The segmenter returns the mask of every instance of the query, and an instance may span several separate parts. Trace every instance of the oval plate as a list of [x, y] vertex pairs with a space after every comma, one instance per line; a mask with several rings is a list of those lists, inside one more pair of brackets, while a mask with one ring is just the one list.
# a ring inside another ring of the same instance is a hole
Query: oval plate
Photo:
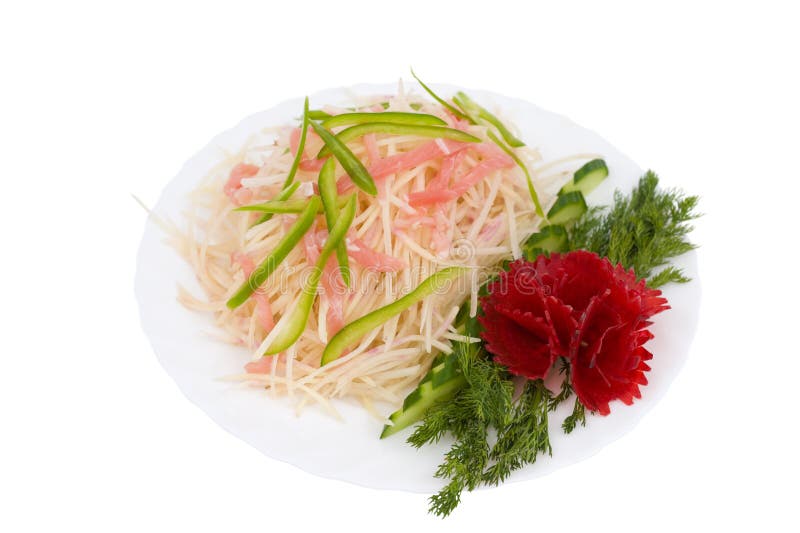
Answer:
[[[186, 310], [176, 301], [176, 283], [180, 283], [197, 295], [202, 295], [190, 268], [163, 241], [163, 235], [157, 225], [148, 220], [140, 246], [135, 287], [142, 325], [160, 362], [188, 398], [208, 414], [219, 425], [272, 458], [294, 465], [310, 473], [373, 488], [426, 492], [437, 491], [444, 483], [432, 476], [449, 444], [445, 442], [418, 451], [405, 443], [409, 429], [383, 441], [378, 438], [383, 425], [357, 405], [343, 400], [335, 404], [346, 422], [337, 421], [317, 408], [306, 408], [298, 418], [290, 402], [258, 388], [246, 388], [219, 380], [221, 376], [240, 373], [251, 354], [245, 349], [215, 341], [208, 333], [214, 329], [211, 316]], [[528, 480], [585, 459], [631, 430], [665, 393], [685, 361], [696, 327], [701, 293], [695, 251], [676, 261], [693, 280], [690, 284], [666, 286], [664, 292], [673, 309], [657, 316], [652, 330], [656, 337], [647, 346], [654, 354], [648, 385], [642, 388], [643, 398], [629, 407], [615, 401], [609, 417], [588, 416], [586, 427], [578, 427], [567, 439], [559, 425], [571, 409], [569, 401], [551, 416], [552, 457], [545, 457], [510, 476], [509, 481]], [[504, 116], [512, 117], [527, 144], [540, 149], [544, 162], [566, 155], [589, 152], [602, 154], [610, 170], [609, 178], [587, 199], [592, 206], [610, 203], [615, 187], [629, 193], [643, 170], [598, 135], [565, 118], [524, 101], [478, 90], [465, 91], [490, 110], [501, 109]], [[251, 116], [217, 137], [186, 163], [178, 175], [165, 188], [153, 212], [180, 224], [182, 211], [187, 205], [187, 195], [216, 163], [224, 158], [224, 151], [237, 152], [250, 136], [265, 127], [287, 124], [302, 114], [302, 99], [298, 98]], [[384, 84], [325, 90], [311, 96], [312, 107], [345, 104], [355, 95], [396, 93], [396, 85]], [[436, 93], [449, 96], [460, 88], [436, 84]]]

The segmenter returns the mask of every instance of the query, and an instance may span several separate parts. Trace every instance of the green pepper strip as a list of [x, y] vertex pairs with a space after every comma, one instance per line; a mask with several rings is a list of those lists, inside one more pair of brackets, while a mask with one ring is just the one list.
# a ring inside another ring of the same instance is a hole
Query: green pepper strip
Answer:
[[355, 124], [361, 124], [375, 122], [416, 125], [441, 126], [448, 124], [443, 120], [433, 115], [419, 113], [397, 112], [357, 112], [355, 113], [346, 113], [330, 117], [322, 121], [321, 125], [329, 129], [336, 127]]
[[[282, 187], [282, 191], [275, 200], [287, 200], [296, 189], [287, 195], [284, 194], [292, 184], [299, 166], [299, 164], [304, 152], [310, 112], [309, 111], [309, 102], [308, 97], [305, 97], [301, 131], [301, 135], [295, 157]], [[254, 225], [258, 225], [267, 221], [272, 218], [273, 213], [267, 213], [260, 218]]]
[[[273, 214], [279, 214], [300, 213], [304, 211], [308, 204], [308, 200], [291, 200], [283, 201], [274, 200], [259, 204], [252, 204], [234, 209], [234, 211], [247, 212], [263, 212]], [[337, 204], [340, 208], [345, 204], [345, 199], [338, 199]], [[317, 212], [322, 213], [322, 206], [320, 205]]]
[[343, 327], [328, 343], [322, 354], [321, 366], [339, 358], [348, 347], [352, 345], [369, 332], [383, 324], [395, 316], [424, 299], [438, 289], [462, 275], [468, 270], [464, 267], [448, 267], [430, 276], [417, 286], [413, 291], [392, 303], [367, 314]]
[[468, 115], [473, 122], [477, 122], [477, 119], [481, 119], [493, 125], [500, 133], [506, 143], [513, 147], [518, 147], [525, 146], [525, 143], [513, 135], [503, 123], [497, 117], [475, 102], [467, 95], [460, 91], [453, 98], [454, 102]]
[[[320, 172], [318, 183], [328, 229], [331, 230], [339, 216], [338, 195], [335, 174], [335, 164], [332, 159], [328, 159], [323, 166]], [[350, 288], [350, 273], [349, 262], [347, 252], [346, 243], [343, 239], [336, 248], [336, 254], [341, 274], [347, 288]]]
[[277, 335], [266, 350], [264, 355], [272, 355], [282, 352], [295, 343], [305, 329], [317, 293], [317, 289], [326, 263], [331, 254], [344, 239], [349, 228], [355, 216], [356, 208], [356, 197], [353, 193], [349, 198], [338, 219], [330, 231], [314, 269], [309, 277], [306, 285], [302, 290], [299, 298], [291, 310], [285, 315], [281, 319], [275, 327], [279, 329]]
[[342, 166], [354, 184], [369, 194], [374, 196], [378, 193], [373, 179], [367, 170], [358, 158], [351, 152], [349, 148], [329, 131], [312, 120], [310, 123], [316, 132], [330, 149], [332, 153]]
[[227, 302], [227, 308], [235, 309], [244, 303], [267, 279], [298, 243], [311, 226], [321, 206], [321, 198], [314, 196], [309, 202], [296, 221], [289, 229], [285, 236], [272, 251], [252, 273], [233, 296]]
[[[272, 202], [283, 202], [289, 199], [300, 186], [300, 182], [295, 182], [287, 188], [281, 190], [279, 194], [275, 198]], [[273, 217], [274, 212], [266, 212], [263, 216], [256, 221], [251, 227], [256, 226], [269, 220]], [[246, 209], [241, 209], [237, 208], [236, 211]]]
[[462, 112], [441, 98], [431, 89], [414, 73], [413, 69], [411, 69], [411, 74], [427, 93], [436, 101], [442, 105], [449, 110], [452, 114], [461, 119], [465, 119], [469, 118]]
[[326, 112], [321, 110], [309, 110], [308, 115], [309, 119], [314, 120], [324, 120], [329, 118], [333, 116]]
[[[411, 125], [377, 122], [372, 122], [352, 126], [341, 131], [336, 136], [342, 143], [346, 143], [354, 139], [370, 133], [379, 133], [401, 135], [415, 135], [423, 137], [436, 138], [445, 138], [463, 142], [480, 142], [481, 139], [461, 130], [441, 126]], [[329, 155], [330, 151], [328, 146], [324, 146], [316, 156], [319, 158]]]
[[513, 150], [500, 140], [491, 130], [487, 132], [489, 138], [511, 157], [514, 161], [523, 171], [526, 177], [529, 193], [535, 206], [536, 213], [546, 222], [547, 218], [543, 210], [539, 200], [538, 195], [534, 187], [530, 173], [526, 166]]
[[[320, 109], [317, 109], [309, 111], [309, 118], [312, 120], [319, 120], [321, 121], [335, 116], [328, 113]], [[410, 108], [417, 111], [423, 107], [422, 103], [414, 102], [409, 104]], [[390, 103], [385, 101], [380, 103], [383, 109], [388, 109]], [[353, 112], [357, 111], [357, 108], [349, 107], [348, 110]]]
[[304, 152], [305, 144], [307, 135], [307, 131], [309, 123], [309, 102], [308, 97], [306, 97], [304, 103], [303, 119], [301, 129], [301, 135], [295, 157], [292, 165], [282, 188], [285, 189], [293, 182], [295, 176]]

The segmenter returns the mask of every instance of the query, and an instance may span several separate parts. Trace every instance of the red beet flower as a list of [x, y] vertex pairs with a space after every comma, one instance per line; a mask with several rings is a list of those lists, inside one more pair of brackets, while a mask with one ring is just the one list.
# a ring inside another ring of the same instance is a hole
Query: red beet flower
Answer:
[[489, 294], [481, 299], [483, 314], [480, 320], [484, 328], [482, 336], [495, 361], [507, 367], [511, 373], [532, 379], [545, 378], [557, 357], [565, 357], [570, 361], [572, 385], [580, 401], [586, 408], [604, 415], [610, 413], [609, 402], [617, 399], [628, 405], [641, 396], [638, 386], [648, 384], [644, 373], [651, 368], [645, 362], [653, 357], [643, 346], [653, 336], [648, 330], [650, 317], [668, 308], [666, 299], [661, 296], [661, 291], [647, 288], [644, 280], [637, 281], [634, 272], [612, 264], [608, 259], [586, 251], [576, 251], [565, 254], [552, 254], [549, 258], [543, 256], [532, 262], [518, 259], [489, 286]]

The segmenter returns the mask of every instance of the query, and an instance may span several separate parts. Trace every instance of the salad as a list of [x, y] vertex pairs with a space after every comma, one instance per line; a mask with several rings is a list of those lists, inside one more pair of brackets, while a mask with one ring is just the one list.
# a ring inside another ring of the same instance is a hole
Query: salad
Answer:
[[591, 206], [591, 192], [613, 172], [600, 154], [580, 153], [547, 162], [521, 138], [510, 117], [484, 107], [463, 91], [443, 98], [418, 79], [420, 90], [362, 97], [344, 107], [314, 108], [307, 98], [296, 123], [266, 128], [215, 167], [192, 195], [185, 227], [167, 226], [169, 241], [191, 266], [204, 294], [198, 295], [179, 287], [178, 299], [189, 309], [212, 314], [221, 340], [246, 347], [253, 356], [240, 374], [227, 377], [292, 399], [298, 412], [315, 403], [337, 418], [336, 399], [353, 399], [385, 424], [380, 438], [404, 438], [417, 448], [447, 437], [454, 442], [434, 475], [445, 480], [444, 488], [432, 497], [430, 511], [445, 517], [458, 505], [462, 491], [502, 483], [513, 471], [555, 452], [549, 444], [550, 414], [565, 401], [574, 407], [561, 428], [569, 434], [584, 423], [589, 414], [607, 416], [638, 399], [647, 383], [649, 326], [670, 306], [658, 288], [666, 283], [689, 281], [669, 260], [694, 248], [687, 238], [698, 198], [659, 188], [657, 175], [647, 171], [633, 191], [618, 191], [611, 206]]

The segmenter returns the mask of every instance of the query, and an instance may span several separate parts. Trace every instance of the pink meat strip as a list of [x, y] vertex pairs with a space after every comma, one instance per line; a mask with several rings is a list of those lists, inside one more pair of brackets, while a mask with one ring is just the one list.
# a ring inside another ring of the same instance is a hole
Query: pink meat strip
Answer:
[[453, 200], [459, 196], [453, 189], [430, 189], [432, 190], [419, 191], [410, 193], [409, 196], [408, 203], [413, 207], [420, 207], [434, 205], [448, 202]]
[[465, 143], [453, 141], [445, 139], [443, 142], [448, 152], [443, 151], [439, 143], [432, 141], [426, 143], [408, 152], [387, 157], [382, 159], [369, 167], [369, 172], [375, 180], [389, 175], [413, 168], [433, 159], [452, 154], [470, 147], [471, 143]]
[[269, 357], [262, 357], [256, 361], [249, 362], [245, 366], [245, 372], [252, 374], [270, 374], [273, 362], [273, 358], [278, 358], [277, 369], [280, 372], [285, 365], [286, 361], [285, 356], [285, 352]]
[[328, 158], [315, 159], [305, 159], [300, 162], [299, 168], [304, 171], [314, 172], [318, 172], [322, 167]]
[[315, 223], [307, 233], [303, 237], [303, 243], [306, 254], [307, 264], [310, 265], [314, 265], [319, 257], [320, 250], [317, 244], [315, 236], [315, 228], [316, 224]]
[[[290, 149], [293, 156], [295, 156], [299, 147], [299, 143], [301, 134], [301, 128], [299, 127], [293, 129], [290, 135]], [[307, 131], [306, 148], [304, 151], [303, 157], [308, 159], [308, 155], [307, 148], [309, 143], [318, 141], [320, 139], [313, 130], [310, 129]]]
[[433, 217], [422, 214], [417, 214], [417, 215], [401, 217], [392, 226], [399, 229], [406, 229], [418, 226], [436, 227], [436, 222]]
[[[444, 203], [437, 203], [434, 208], [434, 212], [435, 228], [431, 235], [431, 242], [433, 250], [438, 255], [442, 255], [449, 250], [452, 244], [451, 231], [451, 223], [445, 208]], [[444, 159], [440, 171], [428, 187], [429, 190], [445, 190], [449, 188], [451, 179], [455, 177], [456, 172], [460, 167], [466, 155], [467, 151], [461, 151]], [[468, 125], [467, 123], [462, 121], [464, 125]]]
[[434, 218], [435, 222], [434, 227], [435, 228], [431, 235], [431, 239], [432, 247], [435, 253], [440, 256], [451, 248], [452, 242], [450, 231], [451, 226], [450, 221], [445, 212], [443, 204], [438, 204], [435, 208]]
[[[326, 264], [321, 280], [325, 297], [328, 303], [328, 310], [326, 314], [326, 323], [329, 335], [335, 334], [343, 327], [344, 323], [343, 313], [344, 309], [344, 282], [338, 269], [338, 265], [335, 257], [331, 257]], [[308, 265], [314, 265], [319, 257], [321, 248], [327, 235], [324, 231], [316, 232], [312, 229], [303, 236], [303, 242], [306, 253]]]
[[252, 198], [252, 191], [246, 190], [242, 190], [242, 179], [251, 177], [256, 175], [259, 170], [258, 166], [243, 163], [239, 163], [230, 170], [228, 179], [223, 188], [224, 193], [229, 197], [234, 204], [239, 205], [249, 202]]
[[343, 282], [336, 257], [332, 256], [326, 263], [321, 281], [325, 296], [328, 302], [328, 309], [326, 315], [326, 320], [327, 330], [329, 337], [338, 332], [344, 325], [344, 297], [346, 288]]
[[369, 270], [377, 272], [397, 272], [406, 266], [404, 262], [390, 255], [380, 253], [372, 249], [363, 240], [356, 238], [348, 239], [348, 244], [347, 248], [348, 254], [352, 259]]
[[255, 269], [255, 264], [253, 260], [246, 254], [241, 252], [235, 252], [231, 254], [231, 262], [239, 265], [242, 269], [245, 277], [249, 277]]
[[461, 151], [454, 154], [444, 157], [439, 171], [435, 177], [428, 184], [427, 189], [445, 189], [449, 186], [451, 178], [455, 175], [455, 171], [459, 168], [466, 154], [466, 151]]
[[362, 141], [365, 147], [368, 156], [369, 162], [372, 165], [376, 164], [381, 158], [380, 157], [375, 134], [370, 133], [363, 136]]
[[290, 135], [290, 149], [293, 156], [296, 156], [299, 146], [299, 142], [301, 134], [301, 128], [299, 127], [293, 129]]
[[[252, 296], [256, 303], [256, 312], [259, 323], [264, 330], [268, 333], [274, 326], [274, 318], [269, 300], [266, 295], [256, 290]], [[231, 255], [231, 261], [240, 265], [245, 276], [248, 278], [255, 269], [255, 264], [249, 256], [241, 252], [236, 252]]]
[[[431, 160], [459, 152], [469, 147], [474, 143], [467, 143], [438, 139], [446, 147], [444, 152], [438, 141], [431, 141], [421, 145], [408, 152], [383, 158], [368, 167], [368, 171], [376, 181], [389, 175], [413, 168]], [[337, 183], [339, 192], [344, 193], [353, 188], [352, 181], [346, 175], [339, 178]]]
[[454, 188], [455, 192], [460, 196], [482, 180], [489, 174], [502, 168], [514, 167], [514, 161], [506, 154], [502, 152], [500, 155], [495, 155], [484, 160], [479, 163], [462, 178], [455, 183]]
[[[301, 170], [313, 172], [319, 171], [327, 159], [327, 158], [320, 159], [308, 157], [308, 153], [305, 149], [299, 166]], [[301, 133], [301, 128], [298, 127], [293, 129], [290, 135], [290, 149], [293, 156], [296, 156], [299, 144]], [[316, 135], [316, 133], [310, 130], [307, 133], [307, 142], [313, 139]]]
[[233, 193], [232, 199], [233, 203], [239, 206], [245, 205], [251, 203], [253, 198], [254, 194], [252, 190], [247, 188], [240, 188]]
[[409, 194], [408, 203], [413, 207], [438, 204], [448, 202], [456, 199], [482, 180], [492, 172], [504, 168], [512, 167], [514, 163], [510, 157], [497, 147], [488, 143], [480, 143], [473, 146], [477, 152], [486, 157], [460, 179], [455, 182], [451, 188], [420, 191]]
[[271, 370], [272, 361], [272, 357], [262, 357], [256, 361], [248, 362], [245, 366], [245, 372], [252, 374], [269, 374]]
[[[375, 251], [363, 240], [357, 238], [352, 233], [348, 236], [347, 255], [354, 261], [365, 268], [379, 272], [396, 272], [406, 267], [405, 263], [394, 257]], [[340, 298], [343, 302], [329, 302], [329, 308], [333, 310], [334, 304], [343, 306], [344, 294], [344, 281], [337, 267], [336, 258], [332, 257], [325, 266], [326, 271], [324, 276], [322, 277], [326, 295], [331, 293]], [[323, 231], [316, 232], [310, 231], [302, 237], [309, 263], [313, 264], [319, 257], [319, 250], [325, 242], [327, 233]], [[330, 292], [324, 285], [326, 278], [329, 282]], [[329, 273], [328, 267], [332, 267]]]
[[[398, 228], [408, 228], [420, 225], [425, 225], [435, 229], [431, 236], [435, 252], [449, 248], [449, 230], [450, 224], [441, 205], [437, 204], [435, 217], [419, 214], [410, 216], [406, 215], [395, 222], [394, 226]], [[427, 186], [426, 191], [444, 191], [449, 187], [451, 178], [460, 166], [466, 154], [466, 149], [449, 155], [443, 158], [440, 170]], [[448, 192], [441, 200], [445, 201], [450, 197]]]

